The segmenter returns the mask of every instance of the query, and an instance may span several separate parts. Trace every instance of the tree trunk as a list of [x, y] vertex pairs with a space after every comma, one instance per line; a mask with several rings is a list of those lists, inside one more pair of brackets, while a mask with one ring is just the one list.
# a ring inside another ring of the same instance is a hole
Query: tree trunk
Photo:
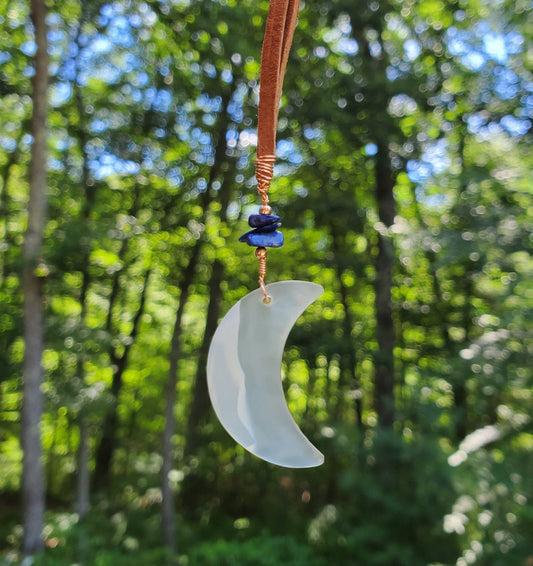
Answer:
[[176, 400], [177, 375], [178, 363], [181, 356], [181, 347], [182, 321], [185, 307], [187, 303], [196, 268], [199, 260], [202, 243], [202, 236], [195, 243], [187, 266], [184, 271], [180, 286], [181, 292], [171, 342], [169, 357], [169, 368], [168, 379], [165, 391], [166, 404], [165, 413], [165, 425], [163, 435], [161, 479], [162, 485], [162, 523], [164, 543], [173, 555], [177, 550], [177, 545], [175, 539], [175, 518], [173, 493], [169, 480], [169, 476], [173, 463], [173, 449], [172, 440], [176, 426], [174, 411]]
[[[455, 409], [455, 425], [454, 430], [457, 443], [468, 434], [468, 406], [467, 379], [465, 373], [456, 371], [450, 380], [453, 390]], [[463, 347], [467, 347], [473, 318], [473, 310], [471, 298], [474, 292], [473, 283], [472, 263], [469, 261], [465, 267], [465, 273], [464, 280], [457, 283], [457, 290], [464, 286], [465, 302], [465, 307], [463, 310], [463, 326], [465, 334], [464, 343]], [[460, 162], [460, 169], [461, 181], [457, 201], [454, 207], [457, 214], [467, 218], [470, 216], [469, 211], [459, 214], [459, 210], [465, 206], [460, 202], [468, 189], [466, 181], [465, 168], [466, 130], [465, 121], [460, 119], [458, 130], [460, 135], [459, 142], [458, 155]]]
[[[86, 115], [79, 77], [82, 65], [81, 58], [83, 52], [81, 38], [82, 28], [87, 19], [87, 3], [81, 3], [81, 8], [76, 35], [74, 40], [77, 54], [75, 60], [76, 76], [72, 82], [78, 122], [75, 128], [75, 132], [82, 157], [81, 182], [85, 197], [79, 221], [84, 228], [80, 244], [82, 282], [79, 290], [80, 316], [80, 324], [84, 325], [87, 312], [87, 295], [91, 281], [90, 272], [90, 257], [91, 247], [88, 235], [90, 231], [89, 218], [94, 205], [95, 189], [90, 183], [89, 159], [86, 148], [88, 141], [86, 122]], [[78, 538], [78, 560], [82, 563], [85, 556], [86, 544], [86, 537], [84, 519], [90, 508], [90, 421], [84, 406], [77, 415], [77, 422], [79, 433], [79, 441], [77, 453], [76, 504], [79, 525]], [[82, 388], [86, 387], [85, 381], [84, 362], [85, 355], [83, 351], [77, 355], [77, 375]]]
[[222, 296], [221, 285], [224, 274], [224, 265], [217, 259], [213, 264], [209, 288], [209, 300], [204, 335], [199, 355], [192, 402], [188, 423], [184, 455], [193, 454], [197, 451], [200, 437], [199, 430], [200, 425], [205, 421], [208, 414], [210, 405], [207, 384], [207, 360], [210, 344], [217, 327], [220, 310], [220, 305]]
[[150, 269], [146, 274], [138, 308], [134, 317], [128, 343], [124, 346], [124, 350], [121, 356], [117, 356], [115, 352], [111, 352], [111, 362], [114, 369], [112, 379], [111, 391], [113, 398], [113, 404], [110, 411], [106, 413], [102, 427], [102, 437], [98, 448], [96, 452], [94, 477], [95, 489], [104, 489], [109, 487], [110, 483], [110, 474], [113, 456], [115, 448], [118, 423], [118, 399], [123, 383], [123, 375], [126, 368], [130, 350], [135, 341], [138, 332], [138, 328], [142, 314], [143, 314], [146, 301], [147, 289], [150, 276]]
[[90, 458], [89, 443], [89, 428], [86, 418], [80, 417], [79, 434], [80, 435], [78, 451], [78, 465], [77, 488], [77, 511], [80, 523], [89, 510], [90, 504], [90, 485], [89, 462]]
[[76, 509], [78, 516], [78, 525], [76, 547], [76, 561], [82, 564], [87, 560], [88, 554], [88, 539], [86, 529], [85, 519], [90, 507], [90, 474], [89, 470], [90, 456], [90, 447], [89, 443], [90, 435], [90, 430], [88, 421], [85, 416], [78, 416], [79, 440], [77, 459], [77, 464]]
[[44, 319], [42, 299], [42, 275], [38, 269], [45, 225], [47, 197], [46, 156], [46, 134], [48, 67], [46, 16], [46, 8], [43, 0], [31, 0], [31, 14], [37, 47], [35, 59], [35, 73], [33, 79], [33, 111], [31, 123], [31, 132], [33, 139], [29, 176], [28, 224], [24, 241], [24, 266], [22, 279], [24, 300], [24, 337], [25, 347], [23, 365], [23, 397], [22, 420], [23, 473], [22, 482], [24, 523], [23, 555], [29, 557], [42, 551], [44, 547], [42, 533], [44, 522], [45, 496], [45, 484], [40, 427], [43, 409], [43, 396], [42, 392], [43, 372], [41, 362], [44, 345]]
[[[394, 246], [391, 237], [378, 232], [378, 252], [375, 263], [375, 303], [378, 349], [375, 359], [375, 380], [374, 391], [375, 405], [379, 423], [383, 428], [391, 428], [394, 422], [394, 346], [395, 338], [392, 309], [392, 298], [391, 293], [393, 281]], [[395, 204], [393, 192], [394, 182], [390, 168], [387, 147], [384, 143], [378, 146], [376, 162], [376, 200], [380, 220], [387, 229], [394, 223], [395, 211]]]
[[[450, 305], [443, 298], [443, 294], [437, 272], [437, 254], [430, 250], [425, 250], [424, 254], [429, 266], [428, 270], [432, 279], [432, 288], [435, 299], [435, 310], [439, 313], [441, 322], [439, 326], [444, 346], [443, 349], [449, 356], [456, 355], [457, 345], [453, 343], [449, 329], [451, 325], [449, 321]], [[458, 443], [467, 435], [467, 391], [462, 368], [454, 371], [450, 377], [450, 382], [453, 389], [454, 404], [456, 409], [453, 427], [453, 438]], [[415, 191], [413, 189], [413, 199], [415, 214], [419, 224], [427, 229], [420, 207], [416, 199]], [[469, 323], [470, 318], [469, 313], [470, 308], [463, 310], [464, 315], [465, 343], [468, 339]], [[467, 279], [468, 298], [472, 290]], [[471, 301], [467, 299], [464, 304], [471, 305]]]
[[348, 299], [349, 292], [343, 281], [343, 269], [339, 261], [341, 247], [340, 238], [332, 229], [332, 245], [334, 253], [336, 256], [335, 267], [344, 314], [342, 326], [343, 326], [343, 338], [340, 364], [341, 380], [339, 384], [338, 400], [335, 409], [338, 419], [341, 419], [341, 412], [343, 403], [344, 387], [347, 387], [355, 392], [355, 406], [356, 418], [359, 429], [363, 430], [362, 407], [362, 396], [359, 382], [356, 375], [356, 356], [355, 347], [352, 341], [351, 334], [354, 326], [351, 313], [349, 308]]
[[[111, 473], [111, 466], [115, 444], [117, 417], [117, 402], [122, 386], [122, 374], [126, 366], [127, 356], [133, 342], [125, 347], [123, 357], [117, 356], [111, 345], [109, 353], [110, 361], [113, 368], [111, 391], [113, 403], [109, 411], [105, 414], [102, 426], [102, 435], [95, 451], [94, 485], [96, 490], [104, 490], [109, 488]], [[106, 332], [111, 336], [113, 329], [113, 314], [115, 305], [119, 297], [120, 287], [120, 275], [127, 270], [125, 258], [129, 247], [129, 239], [123, 239], [118, 254], [119, 261], [125, 266], [114, 273], [109, 297], [105, 328]], [[149, 271], [146, 275], [139, 308], [134, 318], [132, 341], [137, 333], [137, 325], [144, 310], [146, 295], [146, 286], [148, 282]], [[139, 185], [135, 185], [134, 198], [128, 214], [132, 216], [136, 215], [138, 211], [139, 191]]]
[[[174, 408], [176, 402], [177, 372], [181, 351], [182, 318], [189, 295], [194, 276], [204, 242], [204, 235], [201, 234], [194, 246], [187, 266], [184, 270], [180, 286], [181, 292], [179, 304], [176, 315], [169, 356], [169, 370], [166, 391], [165, 426], [163, 436], [161, 478], [162, 484], [162, 521], [164, 544], [173, 556], [177, 550], [175, 535], [176, 531], [173, 492], [168, 478], [173, 464], [172, 438], [176, 427]], [[232, 100], [235, 84], [222, 96], [223, 113], [220, 117], [214, 141], [214, 162], [210, 170], [207, 190], [202, 194], [200, 203], [203, 212], [201, 222], [204, 223], [209, 206], [212, 200], [212, 185], [219, 175], [226, 158], [227, 144], [227, 136], [230, 120], [229, 104]]]
[[[197, 451], [199, 440], [199, 425], [206, 420], [209, 413], [210, 404], [207, 385], [207, 373], [206, 368], [209, 349], [212, 338], [217, 328], [222, 296], [221, 284], [224, 277], [224, 264], [215, 258], [212, 268], [209, 286], [209, 301], [206, 318], [206, 322], [202, 344], [200, 348], [191, 408], [188, 420], [184, 455], [192, 454]], [[224, 172], [224, 176], [218, 195], [221, 207], [220, 220], [222, 224], [227, 222], [227, 210], [232, 194], [232, 169], [227, 168]], [[219, 153], [220, 159], [224, 159], [227, 147], [224, 135]]]

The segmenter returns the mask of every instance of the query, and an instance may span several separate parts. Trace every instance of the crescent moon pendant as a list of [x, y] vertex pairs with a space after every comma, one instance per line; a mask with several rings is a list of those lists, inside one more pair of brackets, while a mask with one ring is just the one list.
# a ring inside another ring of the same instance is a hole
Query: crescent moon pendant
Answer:
[[216, 415], [226, 430], [236, 441], [253, 454], [269, 462], [285, 467], [302, 468], [317, 466], [323, 463], [324, 457], [303, 434], [295, 422], [286, 403], [281, 381], [281, 366], [284, 347], [290, 331], [299, 317], [324, 291], [320, 285], [303, 281], [283, 281], [267, 285], [266, 289], [272, 301], [264, 304], [261, 288], [251, 292], [233, 306], [222, 320], [213, 337], [210, 347], [207, 365], [207, 380], [209, 393]]

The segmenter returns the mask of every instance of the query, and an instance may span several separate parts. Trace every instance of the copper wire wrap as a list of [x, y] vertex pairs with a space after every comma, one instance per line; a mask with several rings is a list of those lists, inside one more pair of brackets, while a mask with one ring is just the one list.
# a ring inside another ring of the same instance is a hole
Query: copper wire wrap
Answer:
[[[257, 157], [255, 162], [256, 170], [257, 190], [261, 198], [262, 203], [260, 209], [260, 214], [269, 214], [271, 210], [269, 203], [268, 191], [273, 175], [274, 164], [276, 159], [275, 155], [263, 155]], [[267, 304], [271, 300], [266, 291], [264, 280], [266, 272], [267, 249], [260, 247], [256, 249], [255, 254], [259, 261], [259, 284], [264, 296], [264, 300]]]
[[273, 175], [274, 164], [276, 159], [275, 155], [261, 155], [263, 156], [258, 156], [255, 162], [256, 170], [257, 190], [261, 198], [263, 207], [264, 206], [268, 205], [269, 199], [267, 195]]
[[267, 252], [266, 248], [262, 247], [258, 247], [255, 252], [255, 254], [259, 261], [259, 284], [264, 296], [264, 302], [268, 304], [271, 300], [270, 296], [267, 293], [265, 285], [264, 280], [266, 273], [266, 268]]

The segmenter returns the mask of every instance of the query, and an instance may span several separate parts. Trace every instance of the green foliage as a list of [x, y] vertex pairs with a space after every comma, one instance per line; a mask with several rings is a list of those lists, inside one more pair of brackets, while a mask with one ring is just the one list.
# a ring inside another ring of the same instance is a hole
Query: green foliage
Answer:
[[[186, 454], [197, 375], [201, 379], [202, 344], [210, 339], [206, 316], [211, 298], [222, 314], [256, 285], [257, 259], [237, 240], [255, 203], [253, 171], [260, 48], [268, 2], [188, 0], [179, 1], [73, 2], [49, 3], [51, 74], [49, 122], [49, 212], [41, 263], [46, 314], [45, 405], [42, 430], [49, 507], [43, 564], [167, 564], [161, 537], [160, 455], [172, 334], [187, 269], [194, 270], [182, 321], [171, 482], [179, 517], [176, 535], [180, 563], [391, 566], [464, 565], [513, 566], [533, 561], [532, 430], [533, 203], [531, 142], [530, 2], [372, 2], [333, 0], [302, 5], [283, 93], [278, 132], [278, 162], [270, 194], [275, 210], [282, 215], [286, 246], [269, 254], [268, 280], [301, 279], [322, 283], [327, 292], [306, 312], [289, 337], [283, 363], [283, 384], [291, 413], [327, 457], [319, 470], [278, 470], [237, 448], [207, 408], [194, 428], [200, 441]], [[31, 111], [32, 31], [26, 2], [0, 0], [0, 554], [5, 564], [20, 564], [21, 514], [19, 498], [22, 452], [19, 441], [24, 345], [22, 339], [21, 247], [26, 221], [31, 140], [27, 134]], [[393, 244], [394, 390], [395, 422], [390, 432], [379, 427], [374, 379], [379, 352], [375, 292], [378, 235]], [[88, 426], [92, 508], [82, 522], [74, 513], [81, 425]], [[389, 228], [380, 221], [376, 190], [379, 158], [386, 162], [396, 201], [396, 219]], [[96, 492], [96, 460], [104, 435], [114, 434], [108, 485]], [[213, 283], [215, 259], [224, 266], [219, 295]]]
[[316, 556], [313, 550], [309, 545], [305, 545], [288, 536], [284, 537], [268, 537], [264, 536], [260, 538], [255, 538], [241, 542], [237, 541], [219, 540], [212, 543], [205, 543], [192, 550], [183, 563], [189, 566], [273, 566], [281, 564], [289, 566], [301, 566], [305, 565], [320, 566], [327, 564], [325, 560]]
[[447, 563], [453, 559], [458, 549], [458, 540], [442, 531], [442, 518], [454, 493], [451, 470], [445, 464], [444, 454], [432, 438], [414, 438], [407, 430], [402, 439], [384, 431], [369, 431], [362, 440], [355, 438], [348, 431], [340, 429], [329, 449], [332, 466], [344, 469], [335, 486], [335, 501], [343, 503], [330, 503], [320, 510], [309, 525], [309, 537], [334, 564], [364, 564], [384, 566], [390, 564], [406, 565], [410, 564], [423, 565], [436, 562]]
[[[293, 537], [274, 537], [265, 535], [261, 537], [243, 541], [219, 541], [202, 543], [194, 548], [187, 554], [180, 555], [176, 563], [185, 566], [273, 566], [281, 564], [289, 566], [325, 566], [327, 562], [316, 556], [310, 546], [297, 542]], [[90, 552], [88, 557], [84, 564], [88, 566], [139, 566], [147, 564], [154, 566], [163, 566], [168, 563], [168, 553], [163, 547], [150, 550], [137, 550], [131, 547], [129, 553], [119, 549]], [[70, 558], [58, 556], [57, 552], [46, 551], [42, 557], [38, 557], [34, 563], [38, 566], [69, 566], [73, 563]], [[19, 563], [15, 556], [7, 558], [3, 565]]]

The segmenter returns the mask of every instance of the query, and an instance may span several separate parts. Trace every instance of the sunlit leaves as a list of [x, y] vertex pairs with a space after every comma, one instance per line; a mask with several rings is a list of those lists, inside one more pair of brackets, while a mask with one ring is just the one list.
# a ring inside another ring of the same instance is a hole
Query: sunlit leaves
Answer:
[[[93, 443], [100, 441], [102, 419], [115, 401], [109, 391], [119, 358], [130, 348], [119, 399], [114, 503], [120, 499], [154, 525], [159, 450], [169, 349], [182, 276], [197, 241], [203, 246], [183, 321], [183, 350], [179, 365], [178, 429], [174, 439], [184, 530], [225, 528], [242, 536], [254, 529], [278, 529], [281, 515], [305, 537], [310, 516], [313, 541], [338, 565], [360, 553], [360, 564], [419, 564], [418, 544], [435, 561], [525, 563], [524, 541], [531, 530], [530, 483], [523, 471], [530, 457], [531, 354], [533, 205], [531, 184], [528, 2], [378, 2], [336, 1], [302, 4], [280, 110], [277, 166], [270, 194], [275, 211], [282, 215], [286, 246], [269, 252], [267, 280], [299, 279], [316, 281], [327, 289], [323, 297], [307, 311], [290, 336], [283, 365], [289, 404], [299, 422], [327, 448], [326, 467], [312, 475], [277, 475], [236, 448], [214, 421], [206, 424], [206, 442], [189, 463], [180, 461], [204, 329], [208, 289], [215, 259], [223, 263], [221, 314], [257, 284], [257, 262], [252, 250], [237, 241], [256, 202], [253, 172], [261, 42], [268, 1], [68, 2], [53, 7], [49, 23], [54, 86], [50, 95], [50, 204], [43, 269], [47, 308], [47, 350], [45, 356], [47, 415], [43, 427], [52, 495], [71, 494], [79, 415], [90, 418]], [[17, 489], [20, 468], [19, 425], [22, 304], [19, 289], [21, 235], [25, 227], [28, 159], [31, 144], [26, 121], [31, 112], [32, 34], [25, 3], [0, 1], [0, 343], [0, 467], [6, 471], [0, 490]], [[378, 234], [395, 242], [394, 301], [397, 418], [394, 439], [379, 445], [373, 394], [376, 341], [374, 263]], [[376, 160], [384, 155], [391, 161], [398, 211], [390, 228], [379, 222], [374, 194]], [[452, 470], [445, 459], [460, 449], [461, 436], [490, 426], [507, 433], [474, 451]], [[379, 475], [376, 461], [390, 454], [398, 483], [389, 488], [390, 474]], [[149, 268], [146, 302], [135, 337], [131, 334]], [[357, 433], [356, 401], [361, 401], [364, 433]], [[258, 512], [250, 502], [268, 500]]]

